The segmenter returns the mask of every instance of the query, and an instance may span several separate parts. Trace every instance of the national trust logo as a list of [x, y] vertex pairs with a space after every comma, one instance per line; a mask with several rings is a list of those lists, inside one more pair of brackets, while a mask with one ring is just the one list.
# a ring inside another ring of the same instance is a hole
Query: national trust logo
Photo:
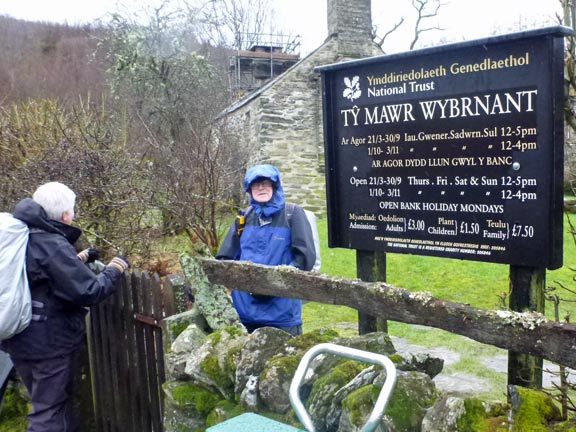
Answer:
[[346, 87], [343, 92], [343, 97], [347, 98], [351, 101], [353, 101], [361, 96], [362, 90], [360, 89], [359, 76], [354, 76], [350, 81], [350, 77], [344, 77], [344, 83]]

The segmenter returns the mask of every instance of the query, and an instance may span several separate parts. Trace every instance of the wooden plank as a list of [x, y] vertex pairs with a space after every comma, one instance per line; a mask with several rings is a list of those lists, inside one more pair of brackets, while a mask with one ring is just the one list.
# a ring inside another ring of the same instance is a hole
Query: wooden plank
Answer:
[[162, 302], [163, 306], [162, 310], [163, 312], [162, 319], [176, 314], [176, 307], [173, 286], [169, 277], [164, 277], [161, 284]]
[[[150, 404], [149, 409], [152, 425], [151, 431], [162, 431], [160, 405], [161, 407], [158, 389], [158, 373], [157, 369], [158, 365], [156, 361], [156, 352], [154, 332], [154, 326], [146, 324], [144, 328], [144, 340], [146, 353], [147, 371], [147, 384]], [[160, 288], [154, 286], [149, 275], [146, 273], [142, 275], [143, 299], [143, 314], [150, 317], [154, 318], [154, 311], [153, 290]]]
[[107, 335], [110, 342], [110, 348], [109, 371], [112, 386], [110, 396], [113, 401], [114, 407], [115, 429], [119, 431], [125, 431], [129, 424], [127, 417], [125, 401], [126, 397], [123, 383], [122, 366], [121, 368], [124, 346], [123, 348], [121, 317], [121, 293], [117, 293], [109, 299], [106, 318], [111, 332]]
[[[142, 421], [143, 430], [148, 431], [152, 431], [152, 420], [150, 410], [148, 409], [150, 399], [148, 385], [148, 374], [146, 354], [145, 335], [147, 326], [133, 319], [135, 332], [137, 369], [139, 392], [139, 414]], [[132, 275], [132, 293], [134, 313], [144, 313], [144, 305], [146, 294], [144, 291], [142, 272], [134, 272]]]
[[101, 345], [101, 372], [100, 376], [103, 393], [101, 396], [101, 405], [102, 409], [100, 413], [103, 423], [103, 431], [115, 431], [114, 427], [115, 413], [115, 407], [109, 391], [112, 391], [112, 378], [109, 372], [110, 364], [110, 340], [109, 336], [111, 331], [108, 324], [108, 305], [106, 300], [100, 304], [99, 311], [98, 330], [100, 335]]
[[89, 324], [87, 333], [90, 353], [91, 377], [92, 385], [94, 394], [95, 416], [96, 431], [104, 431], [103, 422], [101, 417], [102, 405], [101, 397], [103, 393], [102, 386], [102, 381], [100, 376], [100, 372], [102, 363], [101, 356], [101, 347], [99, 341], [100, 335], [98, 330], [99, 328], [98, 322], [99, 310], [99, 306], [95, 306], [91, 308], [89, 316], [90, 324]]
[[137, 350], [136, 333], [134, 317], [133, 288], [132, 289], [133, 279], [133, 275], [123, 278], [122, 285], [122, 295], [124, 308], [122, 312], [122, 316], [124, 327], [126, 345], [127, 363], [128, 372], [126, 376], [128, 383], [126, 391], [128, 400], [130, 417], [132, 421], [129, 431], [136, 432], [141, 432], [145, 431], [142, 418], [140, 414], [141, 410], [140, 396], [138, 354]]
[[[162, 337], [162, 326], [157, 326], [159, 327], [154, 329], [155, 343], [155, 351], [158, 379], [157, 388], [158, 388], [160, 404], [159, 407], [161, 418], [163, 422], [164, 404], [164, 395], [161, 387], [166, 380], [165, 374], [164, 351], [164, 347]], [[165, 302], [164, 287], [160, 278], [156, 272], [153, 276], [153, 285], [155, 288], [153, 291], [153, 303], [155, 306], [155, 316], [158, 321], [159, 322], [167, 316], [167, 308], [170, 310], [171, 306]], [[169, 278], [164, 278], [165, 280]]]
[[124, 292], [127, 286], [127, 276], [124, 274], [119, 285], [115, 300], [115, 334], [109, 336], [115, 338], [118, 351], [117, 366], [117, 371], [119, 387], [121, 419], [120, 428], [123, 432], [128, 432], [133, 426], [133, 420], [131, 416], [129, 399], [131, 396], [129, 389], [130, 382], [129, 377], [129, 358], [127, 346], [127, 342], [126, 325], [124, 317], [124, 309], [126, 309]]
[[112, 430], [110, 426], [109, 415], [109, 401], [106, 397], [106, 393], [109, 389], [109, 376], [106, 372], [107, 366], [107, 336], [105, 318], [105, 303], [100, 303], [93, 311], [93, 322], [92, 329], [94, 333], [95, 351], [95, 360], [93, 363], [96, 370], [95, 375], [96, 394], [97, 394], [96, 402], [98, 423], [99, 430], [104, 432]]
[[120, 395], [120, 390], [118, 374], [118, 342], [116, 336], [110, 337], [117, 334], [117, 327], [115, 324], [115, 296], [110, 296], [104, 304], [104, 320], [106, 333], [102, 333], [106, 336], [107, 344], [107, 356], [106, 360], [107, 382], [108, 387], [106, 392], [109, 401], [107, 414], [111, 425], [111, 430], [120, 430], [121, 421], [122, 415]]

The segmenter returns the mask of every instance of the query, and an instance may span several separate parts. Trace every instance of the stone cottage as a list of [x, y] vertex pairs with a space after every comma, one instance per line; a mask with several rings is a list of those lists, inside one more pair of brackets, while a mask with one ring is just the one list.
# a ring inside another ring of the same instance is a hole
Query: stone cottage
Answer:
[[322, 90], [320, 74], [314, 72], [314, 68], [318, 66], [382, 54], [381, 50], [372, 40], [371, 0], [327, 0], [328, 16], [328, 36], [321, 46], [298, 62], [284, 73], [236, 102], [225, 111], [226, 119], [244, 130], [242, 134], [251, 148], [255, 149], [251, 163], [272, 163], [281, 170], [287, 198], [318, 214], [325, 214], [324, 145], [323, 141]]

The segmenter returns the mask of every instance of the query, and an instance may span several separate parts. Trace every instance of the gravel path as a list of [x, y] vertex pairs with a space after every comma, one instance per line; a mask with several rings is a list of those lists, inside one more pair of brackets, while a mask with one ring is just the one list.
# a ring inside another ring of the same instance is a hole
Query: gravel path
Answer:
[[[491, 383], [487, 379], [471, 374], [463, 372], [447, 373], [444, 371], [434, 378], [437, 389], [443, 392], [465, 397], [489, 391]], [[459, 353], [444, 347], [427, 347], [408, 343], [406, 339], [392, 336], [391, 339], [398, 352], [407, 352], [415, 354], [420, 353], [427, 353], [431, 356], [444, 359], [444, 368], [459, 361], [461, 357]], [[499, 355], [486, 357], [482, 362], [486, 367], [498, 373], [502, 373], [504, 382], [507, 372], [507, 355], [503, 354]], [[560, 380], [558, 376], [559, 367], [552, 363], [544, 361], [543, 387], [548, 388], [552, 387], [554, 383], [558, 384]], [[568, 378], [570, 382], [576, 383], [576, 371], [568, 369]]]

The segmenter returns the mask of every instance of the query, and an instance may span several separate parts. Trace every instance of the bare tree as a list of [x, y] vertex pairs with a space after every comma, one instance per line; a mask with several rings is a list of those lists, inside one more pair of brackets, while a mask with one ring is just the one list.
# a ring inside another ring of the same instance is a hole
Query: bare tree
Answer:
[[109, 57], [113, 65], [110, 69], [114, 96], [123, 104], [129, 125], [129, 146], [141, 155], [147, 167], [142, 173], [150, 190], [154, 206], [162, 213], [165, 232], [186, 232], [193, 243], [201, 242], [213, 251], [217, 248], [222, 230], [219, 224], [223, 221], [222, 215], [230, 211], [230, 193], [237, 169], [244, 169], [248, 151], [237, 138], [231, 139], [232, 130], [216, 118], [228, 103], [226, 74], [211, 63], [208, 58], [190, 50], [190, 33], [182, 36], [190, 30], [179, 19], [180, 15], [171, 10], [156, 9], [151, 19], [156, 25], [144, 27], [130, 22], [119, 15], [115, 16], [110, 28]]
[[9, 211], [15, 203], [26, 196], [30, 196], [37, 186], [48, 181], [60, 181], [68, 185], [77, 193], [79, 206], [77, 222], [88, 234], [93, 245], [109, 256], [120, 253], [147, 258], [151, 226], [143, 222], [149, 214], [145, 191], [137, 161], [125, 151], [120, 133], [122, 129], [105, 109], [102, 103], [92, 104], [90, 100], [82, 100], [73, 106], [62, 104], [55, 100], [37, 100], [13, 105], [0, 110], [0, 182], [3, 186], [0, 201], [1, 211]]
[[[433, 24], [428, 24], [432, 19], [438, 16], [441, 7], [446, 4], [439, 0], [411, 0], [412, 7], [416, 12], [416, 20], [412, 31], [413, 33], [409, 47], [410, 51], [414, 48], [424, 33], [432, 31], [442, 31], [443, 29], [437, 25]], [[405, 22], [405, 17], [400, 17], [400, 19], [393, 25], [391, 29], [387, 30], [382, 37], [378, 37], [375, 29], [374, 34], [374, 40], [382, 49], [388, 37], [399, 29]]]
[[214, 46], [226, 47], [241, 50], [247, 49], [256, 44], [262, 42], [263, 35], [273, 33], [273, 9], [271, 0], [192, 0], [189, 4], [189, 9], [194, 12], [195, 22], [199, 37]]

